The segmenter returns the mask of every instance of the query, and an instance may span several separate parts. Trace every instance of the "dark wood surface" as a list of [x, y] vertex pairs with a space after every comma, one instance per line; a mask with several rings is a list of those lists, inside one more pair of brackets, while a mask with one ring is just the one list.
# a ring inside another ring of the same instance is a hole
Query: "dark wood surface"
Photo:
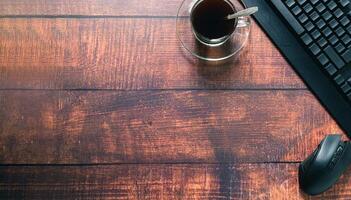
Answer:
[[[318, 102], [258, 26], [254, 23], [248, 45], [237, 62], [218, 67], [204, 66], [183, 51], [175, 36], [175, 16], [180, 0], [128, 0], [79, 0], [75, 1], [63, 0], [1, 0], [0, 5], [0, 199], [264, 199], [311, 199], [299, 190], [297, 179], [297, 166], [316, 146], [327, 133], [343, 133], [335, 122]], [[346, 175], [329, 191], [312, 199], [349, 199], [351, 179]]]
[[188, 90], [193, 89], [254, 89], [289, 88], [300, 89], [305, 87], [299, 79], [256, 24], [253, 28], [249, 44], [237, 63], [216, 68], [205, 66], [190, 57], [181, 47], [176, 37], [174, 18], [128, 18], [122, 17], [102, 18], [26, 18], [0, 18], [0, 35], [1, 39], [0, 60], [1, 71], [0, 78], [0, 88], [5, 89], [117, 89], [125, 90], [178, 89]]
[[[0, 167], [3, 179], [1, 186], [4, 198], [53, 199], [283, 199], [290, 200], [311, 198], [299, 192], [296, 168], [298, 164], [273, 163], [268, 164], [229, 164], [157, 164], [137, 165], [133, 164], [97, 166], [52, 166]], [[349, 176], [343, 176], [337, 186], [313, 199], [349, 199], [351, 192]]]

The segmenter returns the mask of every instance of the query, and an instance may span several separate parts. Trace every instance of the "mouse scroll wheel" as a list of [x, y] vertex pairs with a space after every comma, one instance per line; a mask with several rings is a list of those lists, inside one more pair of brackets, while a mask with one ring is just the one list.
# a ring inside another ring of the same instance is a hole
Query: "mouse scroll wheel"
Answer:
[[336, 153], [338, 156], [341, 155], [344, 149], [345, 148], [341, 145], [339, 145], [336, 151]]

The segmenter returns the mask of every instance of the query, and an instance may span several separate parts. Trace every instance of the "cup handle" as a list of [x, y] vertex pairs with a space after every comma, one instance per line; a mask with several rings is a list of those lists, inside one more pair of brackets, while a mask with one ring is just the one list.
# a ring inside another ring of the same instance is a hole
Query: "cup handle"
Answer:
[[240, 17], [239, 16], [238, 21], [237, 27], [240, 28], [248, 27], [251, 23], [248, 17]]

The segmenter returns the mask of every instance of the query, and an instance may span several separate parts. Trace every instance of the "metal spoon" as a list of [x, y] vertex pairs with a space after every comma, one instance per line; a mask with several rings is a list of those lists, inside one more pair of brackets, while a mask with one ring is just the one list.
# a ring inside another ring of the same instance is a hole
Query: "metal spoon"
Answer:
[[234, 19], [239, 17], [248, 16], [253, 14], [257, 12], [258, 11], [258, 7], [252, 7], [245, 9], [237, 12], [233, 14], [229, 15], [226, 17], [224, 18], [228, 20]]

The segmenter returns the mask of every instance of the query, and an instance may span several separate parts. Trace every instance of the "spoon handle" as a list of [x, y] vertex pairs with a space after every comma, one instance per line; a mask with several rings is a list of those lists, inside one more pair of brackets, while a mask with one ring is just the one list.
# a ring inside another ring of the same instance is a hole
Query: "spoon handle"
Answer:
[[258, 11], [258, 7], [251, 7], [246, 9], [245, 9], [237, 12], [233, 14], [227, 16], [226, 19], [229, 20], [244, 16], [248, 16], [253, 14], [257, 12]]

